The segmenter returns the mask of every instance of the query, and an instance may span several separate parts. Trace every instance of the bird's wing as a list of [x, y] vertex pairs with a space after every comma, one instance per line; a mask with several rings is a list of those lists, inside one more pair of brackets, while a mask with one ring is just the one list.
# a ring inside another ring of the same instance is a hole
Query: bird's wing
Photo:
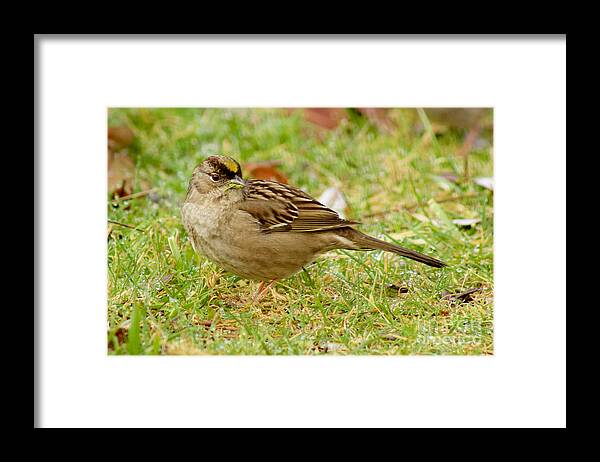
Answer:
[[249, 180], [244, 190], [245, 200], [240, 204], [240, 208], [254, 217], [258, 222], [261, 229], [266, 232], [286, 231], [297, 232], [309, 232], [340, 228], [359, 223], [357, 222], [343, 219], [333, 210], [320, 203], [301, 190], [278, 182], [261, 180]]

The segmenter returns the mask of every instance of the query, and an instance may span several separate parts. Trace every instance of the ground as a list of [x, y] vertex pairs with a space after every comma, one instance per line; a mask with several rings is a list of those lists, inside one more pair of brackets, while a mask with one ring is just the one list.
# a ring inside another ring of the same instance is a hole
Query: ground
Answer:
[[[290, 114], [280, 109], [143, 109], [109, 109], [109, 126], [126, 124], [133, 130], [134, 141], [126, 150], [135, 163], [134, 193], [142, 193], [126, 201], [108, 198], [108, 354], [424, 354], [469, 355], [493, 354], [493, 192], [473, 180], [478, 177], [493, 177], [491, 128], [482, 131], [470, 151], [467, 173], [460, 152], [466, 132], [446, 127], [436, 135], [424, 113], [407, 108], [389, 111], [394, 128], [387, 130], [355, 111], [334, 130], [320, 130], [305, 120], [300, 112]], [[361, 231], [444, 260], [450, 266], [439, 270], [388, 253], [336, 251], [322, 256], [304, 272], [280, 282], [257, 304], [250, 303], [258, 285], [224, 272], [203, 257], [194, 253], [181, 222], [179, 210], [193, 169], [202, 159], [211, 154], [227, 154], [239, 160], [243, 167], [251, 162], [279, 160], [277, 170], [293, 184], [317, 198], [330, 186], [343, 191], [348, 205], [345, 217], [361, 221]], [[480, 220], [467, 226], [452, 222], [457, 219]], [[452, 297], [475, 288], [471, 294]]]

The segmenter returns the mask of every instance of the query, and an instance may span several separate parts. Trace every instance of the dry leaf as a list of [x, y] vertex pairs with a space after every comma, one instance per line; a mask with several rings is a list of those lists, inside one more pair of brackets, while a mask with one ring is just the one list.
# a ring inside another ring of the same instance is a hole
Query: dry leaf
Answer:
[[[112, 198], [130, 196], [133, 192], [135, 177], [135, 162], [129, 157], [125, 148], [133, 142], [134, 138], [134, 134], [132, 130], [126, 126], [114, 126], [108, 128], [108, 153], [107, 157], [108, 171], [107, 182], [108, 192]], [[144, 189], [149, 189], [146, 182], [140, 180], [140, 186]]]
[[[467, 162], [466, 157], [470, 153], [478, 138], [479, 132], [491, 124], [491, 108], [426, 108], [424, 111], [431, 124], [434, 133], [442, 133], [448, 128], [463, 129], [468, 130], [462, 145], [457, 152], [458, 157], [465, 157], [465, 162]], [[464, 176], [468, 176], [466, 170]]]
[[[305, 108], [303, 111], [304, 119], [322, 128], [332, 130], [338, 127], [343, 120], [348, 120], [349, 116], [346, 108]], [[388, 108], [357, 108], [359, 113], [370, 120], [379, 130], [390, 132], [395, 128], [392, 120], [388, 115]], [[290, 109], [288, 113], [293, 112]]]
[[448, 127], [470, 129], [480, 127], [488, 116], [490, 109], [488, 108], [424, 108], [424, 111], [432, 124], [437, 124]]
[[333, 342], [323, 342], [319, 344], [319, 349], [324, 351], [327, 352], [340, 351], [345, 349], [345, 346], [341, 344]]
[[370, 120], [379, 130], [384, 131], [391, 132], [395, 129], [392, 119], [388, 115], [388, 108], [358, 108], [359, 112]]
[[108, 140], [109, 146], [113, 151], [117, 151], [122, 149], [128, 146], [133, 142], [134, 138], [133, 131], [129, 127], [125, 126], [113, 126], [108, 128]]
[[126, 152], [115, 152], [126, 147], [133, 141], [133, 132], [127, 126], [114, 126], [108, 128], [108, 191], [111, 196], [121, 197], [129, 195], [133, 192], [133, 188], [135, 165]]
[[451, 294], [447, 292], [442, 293], [442, 298], [449, 301], [454, 302], [468, 303], [474, 300], [473, 299], [472, 294], [482, 290], [482, 288], [474, 288], [463, 292], [455, 294]]
[[[123, 344], [127, 337], [129, 326], [128, 322], [126, 325], [124, 322], [124, 324], [117, 328], [113, 335], [117, 338], [117, 343], [120, 347]], [[108, 345], [108, 349], [112, 351], [114, 350], [114, 345], [112, 341], [112, 338], [109, 338]]]
[[304, 119], [320, 127], [331, 130], [335, 129], [339, 125], [341, 121], [347, 119], [348, 115], [345, 109], [341, 108], [305, 108], [303, 111]]
[[263, 162], [249, 163], [245, 165], [245, 170], [248, 176], [255, 179], [276, 181], [282, 183], [287, 184], [288, 182], [287, 178], [280, 172], [274, 167], [281, 163], [278, 161], [267, 161]]
[[327, 207], [335, 211], [343, 218], [345, 218], [345, 212], [347, 207], [347, 203], [342, 192], [338, 188], [330, 187], [325, 190], [320, 196], [317, 200]]
[[111, 197], [122, 197], [131, 195], [133, 191], [135, 170], [135, 165], [132, 159], [125, 152], [114, 152], [109, 149], [108, 152], [108, 191]]
[[474, 183], [478, 185], [487, 189], [492, 190], [494, 189], [494, 185], [493, 178], [489, 177], [478, 177], [473, 179]]
[[481, 219], [453, 219], [452, 222], [453, 223], [459, 226], [468, 228], [475, 224], [481, 222]]

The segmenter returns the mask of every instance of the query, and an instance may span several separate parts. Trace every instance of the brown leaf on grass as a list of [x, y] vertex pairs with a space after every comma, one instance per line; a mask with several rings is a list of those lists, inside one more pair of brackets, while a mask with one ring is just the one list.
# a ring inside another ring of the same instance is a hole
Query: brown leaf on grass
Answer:
[[[134, 134], [131, 129], [126, 126], [113, 126], [108, 128], [108, 153], [107, 158], [108, 170], [107, 183], [109, 195], [113, 198], [119, 198], [132, 195], [133, 191], [135, 176], [135, 163], [129, 156], [126, 149], [134, 140]], [[141, 181], [140, 186], [144, 189], [149, 189], [146, 182]]]
[[[303, 115], [305, 120], [317, 126], [328, 130], [332, 130], [338, 127], [343, 120], [348, 120], [349, 116], [348, 111], [344, 108], [303, 108]], [[388, 115], [388, 108], [357, 108], [356, 110], [363, 116], [370, 120], [377, 128], [383, 131], [391, 132], [395, 127], [393, 121]], [[288, 110], [289, 114], [294, 110]]]
[[478, 128], [483, 125], [486, 118], [490, 112], [490, 108], [424, 108], [424, 111], [432, 124], [436, 124], [442, 126], [456, 128], [461, 128], [469, 130], [474, 128]]
[[318, 126], [329, 130], [333, 130], [339, 125], [341, 121], [348, 118], [348, 115], [345, 109], [341, 108], [305, 108], [303, 111], [304, 119]]
[[108, 192], [113, 197], [121, 197], [129, 195], [133, 192], [135, 165], [126, 152], [118, 152], [132, 143], [133, 139], [133, 132], [127, 126], [114, 126], [108, 128]]
[[473, 301], [472, 293], [478, 292], [482, 290], [482, 288], [474, 288], [463, 292], [455, 294], [451, 294], [447, 292], [442, 293], [442, 298], [451, 302], [468, 303]]
[[366, 117], [381, 131], [387, 132], [391, 132], [394, 130], [395, 126], [391, 118], [389, 117], [387, 108], [358, 108], [358, 110], [362, 115]]
[[108, 138], [109, 148], [115, 151], [120, 150], [128, 146], [133, 142], [134, 138], [134, 133], [129, 127], [125, 126], [113, 126], [108, 128]]
[[121, 197], [131, 195], [133, 191], [135, 171], [135, 165], [132, 159], [124, 152], [113, 152], [109, 147], [108, 152], [108, 191], [111, 197]]
[[[120, 346], [123, 344], [127, 336], [128, 332], [128, 326], [124, 326], [117, 328], [118, 329], [114, 332], [114, 336], [115, 336], [117, 340], [117, 344]], [[108, 345], [108, 349], [112, 351], [113, 349], [114, 351], [114, 343], [112, 342], [112, 338], [109, 338]]]
[[282, 183], [287, 184], [288, 182], [287, 178], [280, 172], [276, 169], [276, 165], [278, 165], [282, 162], [276, 161], [267, 161], [261, 162], [249, 163], [245, 165], [245, 170], [248, 176], [255, 179], [276, 181]]
[[[424, 111], [431, 125], [432, 130], [434, 134], [442, 134], [450, 129], [461, 129], [466, 130], [466, 134], [462, 146], [459, 147], [456, 153], [459, 157], [463, 157], [465, 162], [464, 169], [464, 177], [468, 177], [468, 156], [477, 142], [480, 133], [484, 129], [492, 126], [491, 117], [492, 112], [491, 108], [425, 108]], [[424, 143], [431, 142], [429, 133], [424, 133]]]

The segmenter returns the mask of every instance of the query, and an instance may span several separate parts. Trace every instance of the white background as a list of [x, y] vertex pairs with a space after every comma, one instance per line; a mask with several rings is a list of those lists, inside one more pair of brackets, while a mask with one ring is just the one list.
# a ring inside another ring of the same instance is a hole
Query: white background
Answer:
[[[63, 39], [38, 36], [39, 111], [38, 193], [41, 279], [38, 283], [39, 399], [38, 426], [158, 426], [162, 427], [267, 426], [451, 427], [510, 426], [566, 426], [566, 177], [566, 39], [530, 40], [370, 39], [366, 40], [122, 39]], [[488, 106], [495, 107], [495, 356], [486, 357], [108, 357], [106, 351], [106, 106], [349, 106], [353, 107]]]

